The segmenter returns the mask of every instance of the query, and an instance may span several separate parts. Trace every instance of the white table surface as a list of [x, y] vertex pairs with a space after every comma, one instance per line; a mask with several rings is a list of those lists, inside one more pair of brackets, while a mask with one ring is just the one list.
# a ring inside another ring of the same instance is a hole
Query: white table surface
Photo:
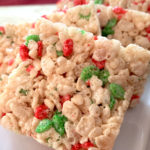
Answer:
[[[141, 99], [142, 99], [141, 102], [136, 108], [129, 110], [126, 114], [124, 122], [122, 126], [120, 134], [116, 141], [115, 146], [113, 150], [150, 150], [150, 98], [150, 76], [146, 85], [144, 93]], [[55, 9], [54, 5], [38, 5], [34, 6], [23, 6], [15, 7], [17, 6], [9, 7], [0, 7], [0, 25], [2, 25], [8, 23], [22, 23], [28, 21], [28, 22], [32, 22], [34, 21], [41, 16], [45, 14], [49, 14], [51, 11]], [[20, 135], [18, 135], [0, 127], [0, 150], [50, 150], [50, 149], [44, 146], [39, 144], [35, 141], [29, 137], [25, 137]]]

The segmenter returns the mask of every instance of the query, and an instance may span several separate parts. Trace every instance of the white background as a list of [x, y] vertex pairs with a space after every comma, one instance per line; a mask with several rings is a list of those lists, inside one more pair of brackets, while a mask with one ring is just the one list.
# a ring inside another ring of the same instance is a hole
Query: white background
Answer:
[[[116, 141], [115, 146], [113, 150], [150, 150], [150, 97], [150, 76], [146, 85], [144, 93], [141, 99], [141, 103], [135, 108], [128, 111], [126, 114], [124, 122], [122, 126], [120, 134]], [[45, 14], [49, 14], [51, 11], [55, 9], [55, 7], [51, 5], [44, 5], [40, 6], [36, 5], [38, 6], [31, 6], [9, 7], [0, 7], [0, 25], [2, 25], [8, 23], [17, 23], [24, 22], [29, 21], [27, 22], [32, 22], [41, 16]], [[50, 149], [44, 146], [39, 144], [31, 138], [18, 135], [0, 127], [0, 150], [50, 150]]]

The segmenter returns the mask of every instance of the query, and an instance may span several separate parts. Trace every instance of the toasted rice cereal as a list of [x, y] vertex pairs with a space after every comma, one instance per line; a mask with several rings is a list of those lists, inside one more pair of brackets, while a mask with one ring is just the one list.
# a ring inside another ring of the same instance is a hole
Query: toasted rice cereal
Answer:
[[[123, 120], [126, 111], [132, 98], [141, 95], [144, 83], [147, 77], [150, 59], [150, 52], [139, 46], [132, 44], [126, 47], [122, 47], [119, 41], [115, 40], [109, 40], [103, 37], [95, 37], [92, 33], [86, 32], [83, 33], [81, 29], [73, 27], [67, 27], [60, 23], [53, 23], [45, 19], [41, 19], [35, 23], [35, 28], [31, 30], [26, 42], [26, 46], [22, 46], [23, 52], [26, 52], [26, 48], [31, 48], [26, 55], [20, 55], [22, 60], [18, 67], [12, 71], [8, 78], [8, 81], [4, 89], [3, 93], [0, 94], [0, 111], [1, 115], [0, 124], [6, 128], [25, 135], [31, 136], [36, 140], [44, 144], [57, 150], [73, 150], [77, 147], [92, 150], [112, 150], [114, 142], [120, 130], [120, 126]], [[40, 43], [40, 48], [36, 46]], [[34, 55], [34, 59], [30, 58]]]

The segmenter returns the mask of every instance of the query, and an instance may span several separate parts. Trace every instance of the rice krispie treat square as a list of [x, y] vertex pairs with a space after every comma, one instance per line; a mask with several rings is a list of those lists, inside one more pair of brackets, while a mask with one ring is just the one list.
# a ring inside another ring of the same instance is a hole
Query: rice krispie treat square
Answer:
[[119, 41], [115, 40], [109, 40], [103, 37], [98, 36], [93, 36], [93, 34], [74, 27], [67, 27], [60, 23], [53, 23], [44, 19], [42, 19], [36, 22], [35, 27], [26, 38], [26, 42], [21, 44], [20, 47], [19, 54], [22, 61], [16, 69], [8, 76], [8, 82], [0, 96], [0, 113], [1, 115], [0, 124], [6, 128], [25, 135], [31, 136], [36, 140], [44, 144], [57, 150], [78, 150], [82, 149], [95, 150], [111, 150], [118, 134], [126, 111], [133, 98], [142, 93], [144, 83], [147, 77], [150, 59], [150, 52], [139, 46], [131, 44], [126, 47], [122, 47]]

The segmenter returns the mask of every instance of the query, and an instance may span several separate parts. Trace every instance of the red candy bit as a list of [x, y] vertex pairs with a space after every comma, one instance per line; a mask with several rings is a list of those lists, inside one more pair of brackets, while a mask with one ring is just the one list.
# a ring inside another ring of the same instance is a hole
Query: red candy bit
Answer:
[[136, 1], [132, 2], [134, 5], [138, 5], [138, 2], [134, 2]]
[[72, 150], [80, 150], [82, 147], [80, 143], [76, 143], [78, 144], [73, 145], [71, 149]]
[[27, 72], [29, 72], [35, 67], [33, 65], [29, 65], [26, 69]]
[[23, 44], [20, 46], [20, 51], [19, 51], [21, 59], [24, 61], [28, 59], [29, 57], [30, 59], [28, 52], [29, 54], [29, 50], [27, 46]]
[[37, 56], [39, 57], [42, 57], [42, 53], [43, 47], [42, 41], [38, 41], [37, 45], [38, 44]]
[[9, 67], [10, 66], [14, 63], [14, 59], [10, 59], [8, 62]]
[[100, 69], [102, 69], [106, 66], [105, 65], [106, 60], [100, 61], [96, 61], [96, 60], [92, 58], [92, 62]]
[[150, 35], [147, 35], [147, 38], [150, 42]]
[[98, 40], [98, 37], [96, 36], [94, 36], [94, 40]]
[[3, 26], [0, 26], [0, 33], [3, 34], [5, 33], [5, 30]]
[[30, 27], [35, 28], [35, 23], [32, 23], [32, 26]]
[[49, 20], [49, 18], [45, 15], [41, 16], [41, 17]]
[[74, 0], [74, 6], [87, 4], [86, 0]]
[[111, 4], [107, 3], [104, 3], [105, 6], [109, 6]]
[[141, 97], [137, 95], [133, 95], [131, 98], [131, 102], [132, 101], [136, 99], [139, 99]]
[[87, 82], [86, 80], [86, 85], [89, 86], [90, 86], [90, 80], [88, 80]]
[[58, 33], [57, 31], [55, 35], [59, 36], [58, 35]]
[[73, 51], [73, 40], [71, 39], [66, 39], [68, 40], [64, 41], [63, 50], [63, 55], [66, 56], [66, 57], [71, 55]]
[[59, 9], [56, 11], [66, 13], [67, 12], [67, 8], [65, 9]]
[[90, 142], [86, 142], [82, 144], [82, 148], [85, 149], [89, 150], [87, 149], [90, 147], [94, 147], [94, 144]]
[[150, 12], [150, 6], [149, 4], [147, 11]]
[[48, 118], [49, 110], [49, 109], [46, 105], [42, 104], [43, 105], [38, 106], [35, 111], [35, 116], [36, 118], [41, 120], [47, 118]]
[[114, 9], [113, 7], [113, 12], [116, 14], [125, 14], [127, 11], [124, 9], [120, 7], [115, 7]]
[[148, 33], [150, 33], [150, 26], [149, 26], [144, 30]]
[[64, 102], [69, 101], [71, 100], [71, 96], [68, 94], [69, 95], [61, 96], [60, 95], [61, 101], [60, 101], [62, 108], [64, 103]]
[[97, 13], [100, 13], [102, 11], [99, 9], [98, 8]]
[[41, 71], [39, 70], [37, 73], [36, 77], [40, 76], [41, 75]]
[[6, 114], [7, 113], [2, 113], [1, 116], [1, 118], [5, 116]]

